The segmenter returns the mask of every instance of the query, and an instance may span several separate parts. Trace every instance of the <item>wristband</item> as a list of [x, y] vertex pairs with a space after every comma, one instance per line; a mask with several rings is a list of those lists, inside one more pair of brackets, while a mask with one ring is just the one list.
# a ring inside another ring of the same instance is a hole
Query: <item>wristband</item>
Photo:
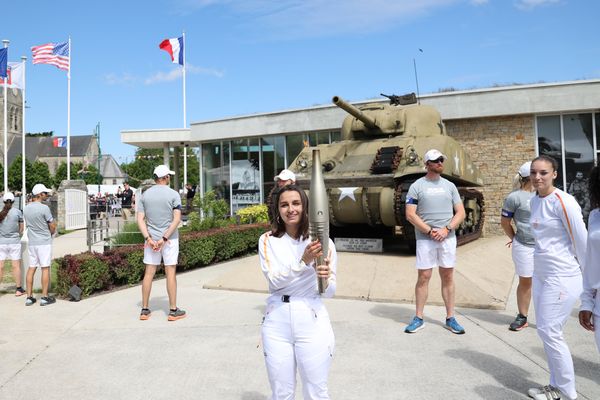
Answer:
[[163, 236], [162, 238], [164, 242], [168, 242], [168, 238], [167, 238]]
[[452, 231], [452, 227], [451, 229], [450, 225], [448, 225], [445, 227], [448, 231], [448, 232]]
[[427, 235], [431, 235], [431, 234], [433, 230], [434, 229], [430, 227], [429, 231], [428, 231]]
[[147, 241], [149, 241], [147, 240], [151, 237], [149, 236], [147, 236], [144, 238], [146, 242]]

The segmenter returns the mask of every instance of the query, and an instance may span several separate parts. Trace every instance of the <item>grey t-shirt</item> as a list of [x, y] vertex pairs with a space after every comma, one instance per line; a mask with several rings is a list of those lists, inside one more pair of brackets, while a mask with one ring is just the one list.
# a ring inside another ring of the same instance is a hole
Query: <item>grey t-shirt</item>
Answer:
[[23, 222], [23, 216], [20, 210], [15, 208], [11, 208], [2, 222], [0, 222], [0, 244], [20, 244], [19, 224]]
[[515, 237], [521, 244], [532, 247], [535, 245], [535, 240], [530, 227], [530, 202], [536, 193], [522, 190], [517, 190], [510, 193], [505, 200], [504, 203], [501, 214], [504, 217], [511, 218], [514, 220], [516, 227], [516, 232]]
[[48, 223], [52, 222], [53, 220], [49, 207], [40, 202], [34, 201], [24, 207], [24, 217], [27, 228], [27, 232], [29, 245], [45, 245], [52, 244], [52, 239]]
[[[141, 199], [138, 203], [138, 212], [144, 212], [148, 231], [153, 240], [160, 240], [165, 232], [173, 221], [173, 210], [177, 209], [181, 209], [181, 199], [178, 193], [166, 185], [159, 185], [158, 184], [149, 188], [141, 195]], [[176, 229], [169, 239], [178, 239], [178, 232]]]
[[[433, 228], [441, 228], [447, 226], [450, 222], [454, 214], [454, 206], [461, 203], [462, 201], [456, 187], [453, 183], [442, 177], [435, 180], [430, 180], [425, 177], [421, 177], [410, 186], [406, 200], [406, 204], [417, 205], [417, 215], [426, 223]], [[429, 236], [417, 230], [415, 230], [417, 240], [427, 239], [432, 240]], [[448, 237], [456, 236], [454, 230], [449, 233]]]

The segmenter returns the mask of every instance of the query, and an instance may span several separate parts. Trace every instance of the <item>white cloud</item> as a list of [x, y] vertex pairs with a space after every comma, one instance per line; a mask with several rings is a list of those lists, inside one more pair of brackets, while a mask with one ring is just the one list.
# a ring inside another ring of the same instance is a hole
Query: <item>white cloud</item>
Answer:
[[515, 4], [516, 7], [521, 10], [531, 10], [537, 7], [553, 4], [557, 4], [561, 0], [518, 0]]
[[113, 73], [109, 73], [104, 75], [104, 81], [109, 85], [117, 85], [132, 86], [138, 81], [137, 77], [129, 73], [123, 73], [119, 74]]
[[[235, 14], [243, 16], [247, 24], [256, 27], [262, 27], [272, 30], [272, 37], [281, 38], [332, 36], [347, 33], [361, 33], [377, 31], [382, 31], [393, 25], [404, 24], [422, 16], [452, 4], [461, 2], [465, 0], [397, 0], [393, 1], [385, 0], [347, 0], [341, 1], [319, 0], [175, 0], [178, 8], [187, 13], [199, 9], [207, 7], [225, 7]], [[488, 0], [470, 0], [477, 3]]]
[[487, 4], [489, 3], [489, 0], [470, 0], [470, 3], [475, 6], [477, 6]]
[[[158, 83], [167, 82], [173, 81], [179, 79], [182, 75], [182, 67], [177, 67], [168, 72], [158, 72], [151, 76], [145, 79], [144, 82], [146, 85], [150, 85]], [[220, 78], [224, 76], [224, 72], [220, 70], [215, 69], [195, 66], [187, 62], [186, 71], [187, 75], [194, 74], [209, 75], [215, 77]]]

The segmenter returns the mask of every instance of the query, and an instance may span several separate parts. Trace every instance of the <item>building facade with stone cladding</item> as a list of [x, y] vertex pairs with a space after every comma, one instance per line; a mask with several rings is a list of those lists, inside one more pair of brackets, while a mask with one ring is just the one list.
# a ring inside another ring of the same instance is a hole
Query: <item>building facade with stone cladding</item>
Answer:
[[484, 187], [480, 188], [484, 195], [486, 209], [485, 214], [484, 234], [504, 234], [500, 225], [500, 214], [504, 199], [512, 190], [512, 182], [520, 166], [525, 162], [535, 157], [535, 117], [531, 115], [479, 118], [445, 121], [447, 134], [461, 143], [470, 155], [473, 162], [479, 169], [484, 179]]

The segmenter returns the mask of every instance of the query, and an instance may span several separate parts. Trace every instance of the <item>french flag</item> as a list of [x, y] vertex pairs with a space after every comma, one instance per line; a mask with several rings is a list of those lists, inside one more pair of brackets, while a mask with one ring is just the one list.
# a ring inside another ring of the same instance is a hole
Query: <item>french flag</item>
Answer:
[[183, 35], [182, 37], [167, 39], [164, 40], [160, 43], [159, 48], [169, 53], [171, 57], [173, 63], [177, 63], [184, 66], [183, 53], [184, 55], [184, 46]]
[[67, 142], [66, 138], [62, 137], [57, 137], [53, 139], [53, 147], [59, 148], [62, 147], [67, 147]]

